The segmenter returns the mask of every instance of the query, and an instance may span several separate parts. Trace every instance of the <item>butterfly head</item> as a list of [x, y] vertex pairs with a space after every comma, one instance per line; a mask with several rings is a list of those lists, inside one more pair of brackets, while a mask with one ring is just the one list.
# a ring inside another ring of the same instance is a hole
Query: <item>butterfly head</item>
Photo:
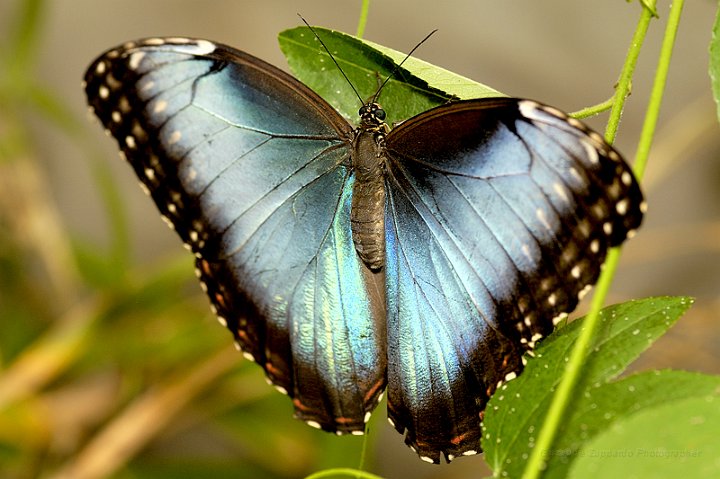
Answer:
[[365, 104], [360, 108], [358, 113], [361, 120], [361, 125], [363, 128], [378, 129], [384, 125], [384, 120], [386, 117], [386, 113], [378, 103], [370, 102]]

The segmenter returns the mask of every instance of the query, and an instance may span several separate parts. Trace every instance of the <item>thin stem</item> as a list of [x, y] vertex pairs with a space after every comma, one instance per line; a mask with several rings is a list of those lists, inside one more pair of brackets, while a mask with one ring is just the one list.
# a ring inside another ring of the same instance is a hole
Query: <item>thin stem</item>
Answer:
[[356, 32], [356, 36], [359, 38], [363, 37], [367, 21], [368, 13], [369, 12], [370, 0], [362, 0], [361, 5], [361, 9], [359, 17], [358, 24]]
[[350, 468], [335, 468], [333, 469], [328, 469], [317, 472], [307, 476], [305, 479], [319, 479], [341, 477], [341, 476], [364, 479], [383, 479], [382, 477], [371, 473]]
[[[620, 256], [620, 248], [612, 248], [608, 254], [592, 300], [589, 314], [585, 318], [582, 330], [572, 351], [565, 371], [554, 395], [536, 443], [532, 450], [523, 475], [524, 479], [537, 479], [546, 466], [547, 451], [550, 451], [560, 424], [570, 403], [572, 393], [579, 380], [584, 360], [590, 347], [594, 340], [599, 320], [599, 315], [613, 279]], [[616, 135], [625, 100], [629, 94], [632, 77], [639, 54], [647, 32], [649, 23], [654, 15], [654, 1], [651, 1], [651, 8], [644, 6], [621, 73], [605, 135], [606, 140], [611, 144]]]
[[654, 16], [655, 5], [655, 1], [653, 0], [651, 6], [646, 6], [642, 9], [641, 16], [632, 39], [630, 47], [619, 79], [618, 84], [614, 98], [616, 100], [613, 105], [608, 122], [605, 134], [605, 138], [607, 142], [612, 144], [615, 139], [626, 98], [629, 96], [631, 89], [631, 81], [640, 52], [642, 44], [645, 38], [650, 23]]
[[633, 167], [636, 177], [642, 178], [645, 170], [650, 149], [658, 119], [672, 54], [682, 11], [684, 0], [674, 0], [672, 4], [658, 62], [656, 73], [637, 150]]
[[615, 100], [615, 95], [607, 100], [599, 104], [584, 108], [570, 114], [571, 117], [579, 119], [582, 119], [590, 117], [611, 109], [613, 105]]

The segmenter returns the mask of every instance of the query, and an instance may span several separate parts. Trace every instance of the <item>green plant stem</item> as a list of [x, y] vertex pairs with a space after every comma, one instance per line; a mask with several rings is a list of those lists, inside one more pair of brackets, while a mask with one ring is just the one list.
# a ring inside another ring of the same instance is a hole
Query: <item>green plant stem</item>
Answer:
[[[599, 314], [611, 285], [620, 257], [620, 248], [612, 248], [609, 252], [591, 304], [590, 311], [584, 321], [583, 329], [571, 353], [566, 370], [561, 379], [556, 392], [553, 396], [551, 404], [523, 474], [524, 479], [537, 479], [546, 466], [546, 456], [551, 449], [560, 424], [570, 403], [573, 391], [580, 377], [584, 360], [590, 347], [594, 340], [599, 322]], [[632, 78], [636, 63], [650, 23], [654, 15], [654, 1], [650, 7], [644, 6], [620, 77], [605, 135], [606, 140], [610, 143], [615, 139], [625, 100], [630, 92]], [[671, 40], [663, 42], [663, 48], [672, 49], [674, 34]], [[661, 97], [663, 87], [659, 91]], [[641, 136], [640, 144], [644, 141]]]
[[611, 144], [614, 142], [616, 136], [623, 110], [625, 100], [630, 94], [632, 83], [632, 78], [640, 52], [642, 44], [646, 36], [649, 25], [655, 15], [655, 1], [653, 0], [650, 6], [644, 5], [634, 34], [631, 43], [618, 83], [614, 97], [615, 98], [606, 129], [605, 136], [606, 141]]
[[598, 114], [611, 109], [615, 101], [615, 95], [607, 100], [599, 104], [593, 105], [571, 113], [568, 115], [574, 118], [581, 119], [587, 118]]
[[359, 38], [363, 37], [367, 21], [368, 13], [369, 12], [370, 0], [361, 0], [361, 10], [359, 16], [358, 24], [356, 32], [356, 36]]
[[685, 0], [674, 0], [672, 3], [659, 58], [655, 77], [636, 154], [633, 169], [637, 178], [643, 177], [649, 154], [650, 149], [658, 119], [674, 45]]
[[307, 476], [305, 479], [319, 479], [341, 477], [343, 476], [348, 477], [364, 479], [383, 479], [382, 477], [368, 472], [350, 468], [334, 468], [317, 472]]

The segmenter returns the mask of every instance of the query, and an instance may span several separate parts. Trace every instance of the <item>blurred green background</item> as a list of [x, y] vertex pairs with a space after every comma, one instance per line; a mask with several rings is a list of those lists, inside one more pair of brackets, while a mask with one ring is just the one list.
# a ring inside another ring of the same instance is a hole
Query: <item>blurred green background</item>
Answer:
[[[131, 169], [119, 159], [114, 145], [87, 113], [80, 84], [86, 66], [104, 50], [125, 41], [147, 36], [181, 35], [213, 39], [240, 48], [284, 68], [285, 63], [275, 41], [278, 31], [299, 25], [298, 11], [311, 23], [354, 33], [360, 9], [359, 1], [335, 0], [192, 1], [6, 0], [0, 3], [0, 478], [68, 477], [167, 478], [213, 477], [294, 478], [328, 466], [357, 466], [363, 440], [321, 433], [291, 418], [291, 402], [265, 384], [261, 370], [235, 353], [229, 333], [217, 325], [192, 273], [192, 260], [139, 189]], [[699, 299], [690, 313], [635, 365], [637, 369], [673, 367], [720, 374], [720, 161], [720, 137], [707, 75], [707, 50], [716, 1], [687, 2], [645, 185], [650, 209], [640, 234], [627, 245], [611, 301], [662, 294], [693, 295]], [[448, 2], [388, 0], [372, 4], [365, 38], [407, 52], [434, 27], [440, 31], [416, 53], [418, 57], [516, 96], [534, 98], [571, 112], [610, 97], [641, 7], [636, 2], [452, 0]], [[438, 467], [421, 463], [386, 422], [382, 409], [371, 423], [376, 432], [366, 452], [373, 471], [388, 477], [480, 477], [487, 472], [480, 456]], [[616, 145], [632, 160], [664, 27], [662, 20], [652, 24]], [[603, 117], [589, 120], [598, 130], [603, 128]], [[667, 13], [667, 2], [658, 2], [661, 18]]]

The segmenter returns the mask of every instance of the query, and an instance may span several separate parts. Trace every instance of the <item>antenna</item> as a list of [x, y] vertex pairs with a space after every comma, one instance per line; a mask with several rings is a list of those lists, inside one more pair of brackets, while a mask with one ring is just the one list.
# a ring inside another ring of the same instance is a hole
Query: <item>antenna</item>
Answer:
[[[423, 43], [425, 43], [438, 30], [436, 29], [431, 32], [411, 49], [411, 50], [399, 64], [397, 64], [390, 74], [382, 83], [372, 98], [372, 103], [376, 102], [382, 90], [391, 78], [398, 72], [401, 67]], [[298, 15], [302, 21], [311, 31], [320, 43], [331, 59], [348, 83], [360, 101], [363, 106], [365, 102], [360, 95], [324, 42], [311, 25], [298, 13]]]
[[401, 67], [423, 43], [427, 41], [432, 35], [439, 30], [435, 29], [432, 31], [414, 47], [411, 50], [406, 56], [393, 70], [390, 74], [380, 86], [373, 97], [373, 103], [377, 101], [382, 90], [391, 78], [398, 72]]
[[351, 87], [354, 92], [360, 101], [361, 105], [365, 105], [365, 102], [360, 95], [354, 86], [340, 66], [337, 61], [332, 54], [329, 49], [311, 25], [298, 13], [298, 15], [306, 26], [310, 29], [325, 50], [328, 54], [333, 62]]

